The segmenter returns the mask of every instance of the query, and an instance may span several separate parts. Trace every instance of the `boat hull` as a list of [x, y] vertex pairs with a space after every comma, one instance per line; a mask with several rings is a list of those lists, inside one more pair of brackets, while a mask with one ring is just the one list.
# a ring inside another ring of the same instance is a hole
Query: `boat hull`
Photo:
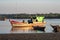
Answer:
[[44, 31], [45, 27], [35, 26], [33, 26], [34, 31], [35, 30]]

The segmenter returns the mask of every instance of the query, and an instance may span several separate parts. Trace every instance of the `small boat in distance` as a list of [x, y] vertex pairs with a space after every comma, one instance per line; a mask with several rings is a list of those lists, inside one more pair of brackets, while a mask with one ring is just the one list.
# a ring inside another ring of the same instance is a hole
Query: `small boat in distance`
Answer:
[[[12, 26], [12, 28], [20, 28], [25, 29], [23, 28], [30, 30], [28, 29], [40, 30], [41, 28], [42, 32], [44, 30], [46, 22], [38, 22], [34, 21], [32, 22], [31, 20], [27, 20], [29, 21], [27, 22], [22, 21], [24, 22], [20, 22], [9, 19], [10, 22]], [[41, 20], [42, 20], [42, 19], [41, 18]], [[42, 30], [42, 29], [43, 29], [43, 30]]]
[[51, 25], [51, 26], [54, 30], [52, 31], [56, 32], [60, 32], [60, 26], [58, 25]]
[[5, 21], [7, 19], [5, 18], [0, 18], [0, 21]]

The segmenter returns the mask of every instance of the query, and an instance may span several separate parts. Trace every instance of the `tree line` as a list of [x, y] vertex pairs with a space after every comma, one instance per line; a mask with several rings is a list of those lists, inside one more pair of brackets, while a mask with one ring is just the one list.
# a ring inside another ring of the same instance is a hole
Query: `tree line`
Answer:
[[33, 17], [40, 16], [44, 16], [46, 20], [47, 19], [51, 19], [56, 18], [60, 18], [60, 14], [54, 13], [56, 14], [51, 13], [47, 14], [24, 14], [20, 13], [22, 14], [0, 14], [0, 18], [4, 18], [11, 19], [25, 19], [23, 18], [27, 19]]

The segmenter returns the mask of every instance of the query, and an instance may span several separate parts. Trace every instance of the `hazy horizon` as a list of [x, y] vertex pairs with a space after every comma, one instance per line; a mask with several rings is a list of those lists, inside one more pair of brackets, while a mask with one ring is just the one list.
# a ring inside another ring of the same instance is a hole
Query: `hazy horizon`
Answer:
[[60, 0], [0, 0], [0, 14], [8, 14], [21, 13], [30, 13], [28, 14], [33, 13], [51, 13], [49, 12], [56, 13], [60, 13]]

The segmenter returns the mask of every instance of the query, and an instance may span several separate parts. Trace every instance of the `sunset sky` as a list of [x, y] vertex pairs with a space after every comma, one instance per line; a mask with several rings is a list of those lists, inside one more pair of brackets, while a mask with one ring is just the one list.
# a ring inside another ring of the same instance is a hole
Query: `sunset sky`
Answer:
[[60, 13], [60, 0], [0, 0], [0, 14], [6, 14], [19, 13], [30, 13], [28, 14], [33, 13], [50, 13], [51, 12], [56, 13]]

